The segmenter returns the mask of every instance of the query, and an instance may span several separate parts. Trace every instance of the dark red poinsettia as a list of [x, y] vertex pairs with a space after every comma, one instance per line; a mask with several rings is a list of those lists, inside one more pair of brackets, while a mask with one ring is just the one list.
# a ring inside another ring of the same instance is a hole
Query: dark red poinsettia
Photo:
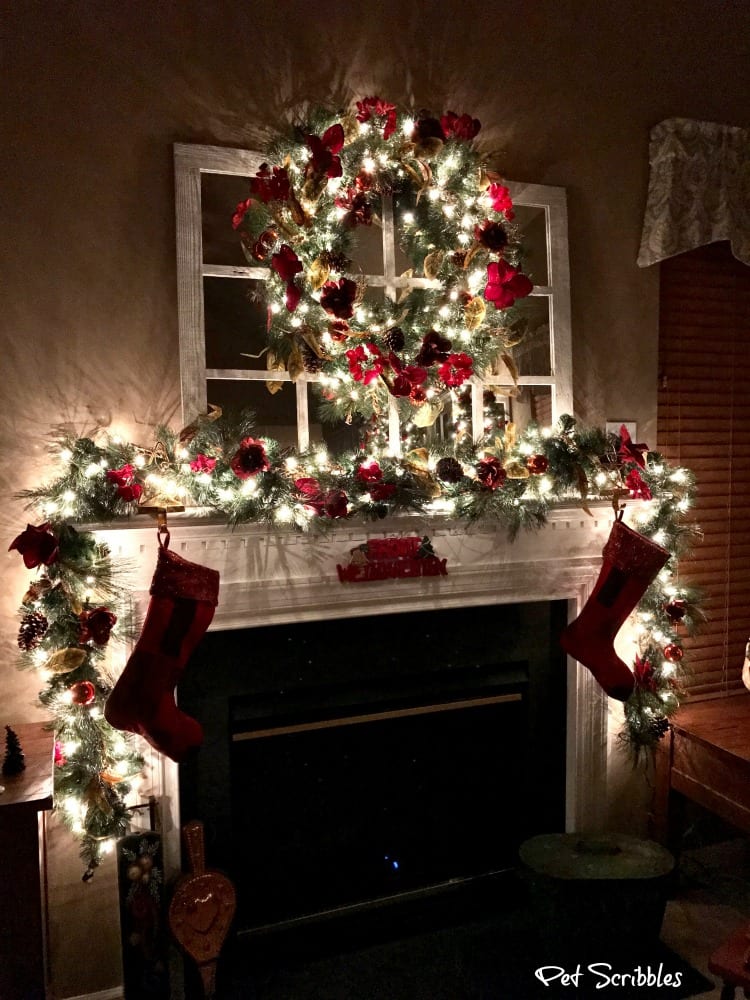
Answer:
[[296, 254], [289, 245], [283, 243], [278, 252], [271, 257], [271, 267], [287, 285], [285, 303], [288, 311], [293, 312], [296, 308], [301, 297], [301, 291], [294, 281], [295, 275], [303, 270], [303, 266]]
[[427, 401], [427, 392], [420, 386], [413, 386], [409, 394], [409, 398], [411, 403], [416, 406], [421, 406]]
[[240, 479], [244, 480], [270, 469], [270, 464], [265, 449], [265, 441], [247, 437], [241, 441], [239, 448], [230, 461], [230, 466], [235, 475]]
[[477, 135], [481, 128], [481, 124], [478, 119], [474, 118], [467, 114], [458, 115], [454, 112], [448, 111], [445, 115], [441, 116], [440, 123], [445, 134], [448, 139], [452, 138], [460, 140], [470, 141]]
[[200, 452], [190, 463], [191, 472], [209, 474], [215, 470], [217, 460], [213, 457], [207, 456]]
[[393, 396], [400, 397], [410, 396], [413, 388], [422, 385], [428, 377], [427, 369], [418, 365], [404, 365], [394, 352], [389, 352], [388, 363], [396, 375], [387, 387]]
[[252, 194], [265, 204], [271, 201], [285, 201], [289, 199], [290, 193], [290, 180], [286, 168], [275, 166], [271, 170], [267, 164], [263, 164], [254, 178], [250, 179], [250, 190]]
[[306, 508], [314, 510], [320, 516], [326, 516], [332, 518], [341, 518], [348, 516], [348, 497], [344, 491], [334, 489], [323, 493], [318, 480], [308, 477], [295, 479], [295, 486]]
[[445, 361], [447, 358], [452, 346], [452, 342], [435, 331], [430, 331], [423, 339], [421, 347], [415, 359], [416, 365], [424, 365], [428, 366], [438, 361]]
[[498, 458], [490, 456], [480, 460], [476, 468], [477, 480], [485, 487], [491, 490], [498, 489], [504, 485], [507, 475], [506, 471]]
[[527, 456], [525, 463], [527, 468], [532, 475], [542, 475], [548, 470], [549, 462], [545, 455], [539, 454], [536, 454]]
[[507, 244], [508, 240], [507, 234], [501, 223], [486, 220], [479, 225], [475, 226], [474, 233], [475, 239], [483, 246], [492, 252], [501, 252]]
[[623, 463], [631, 462], [635, 463], [642, 468], [645, 468], [645, 460], [644, 455], [648, 453], [649, 449], [648, 445], [644, 443], [634, 443], [626, 426], [623, 424], [620, 428], [620, 440], [618, 450], [618, 455]]
[[490, 198], [493, 211], [504, 214], [506, 219], [510, 220], [514, 219], [515, 215], [509, 189], [500, 183], [495, 182], [490, 184], [487, 190], [487, 196]]
[[351, 331], [348, 323], [344, 320], [335, 320], [329, 323], [328, 330], [332, 340], [339, 342], [343, 342], [347, 340]]
[[248, 198], [238, 204], [232, 219], [232, 226], [236, 231], [242, 223], [247, 212], [252, 204], [252, 199]]
[[135, 481], [135, 469], [131, 464], [127, 463], [118, 469], [108, 470], [105, 477], [111, 482], [115, 484], [117, 489], [117, 495], [126, 502], [137, 502], [140, 498], [142, 494], [142, 488], [140, 484]]
[[380, 376], [387, 364], [378, 347], [368, 342], [346, 351], [346, 355], [350, 373], [354, 380], [368, 385]]
[[503, 260], [489, 264], [487, 270], [487, 285], [484, 292], [484, 296], [486, 300], [493, 303], [496, 309], [506, 309], [513, 305], [517, 299], [528, 296], [533, 289], [533, 285], [529, 278], [517, 268]]
[[306, 168], [306, 177], [324, 175], [330, 178], [340, 177], [342, 173], [342, 166], [338, 154], [344, 146], [344, 133], [342, 125], [338, 123], [328, 128], [321, 137], [310, 135], [306, 135], [306, 142], [311, 152], [311, 156]]
[[26, 529], [14, 539], [9, 547], [8, 551], [17, 550], [22, 557], [26, 568], [30, 569], [42, 565], [50, 565], [58, 559], [59, 553], [58, 540], [51, 530], [51, 522], [46, 522], [38, 526], [28, 525]]
[[372, 209], [366, 198], [365, 194], [355, 188], [348, 188], [344, 194], [335, 197], [335, 205], [347, 213], [341, 218], [341, 224], [346, 228], [353, 228], [359, 225], [372, 225]]
[[636, 687], [653, 693], [656, 689], [656, 680], [653, 666], [648, 659], [642, 659], [636, 654], [634, 664], [634, 672]]
[[347, 278], [342, 278], [337, 282], [329, 281], [324, 284], [321, 291], [320, 303], [324, 310], [340, 319], [349, 320], [354, 314], [354, 302], [358, 291], [356, 282]]
[[360, 464], [355, 474], [357, 479], [364, 483], [371, 483], [376, 482], [382, 479], [382, 471], [378, 462], [374, 459], [368, 459]]
[[445, 361], [438, 367], [438, 375], [442, 382], [447, 386], [452, 387], [456, 387], [461, 385], [471, 377], [473, 373], [473, 359], [465, 353], [454, 353], [449, 355]]
[[395, 484], [381, 481], [371, 484], [369, 490], [370, 496], [374, 502], [382, 502], [391, 498], [396, 490]]
[[374, 116], [384, 119], [383, 139], [387, 141], [396, 130], [396, 106], [377, 97], [369, 97], [357, 102], [357, 120], [362, 123], [368, 122]]
[[648, 500], [652, 499], [652, 493], [648, 485], [642, 478], [637, 468], [632, 468], [625, 478], [625, 484], [629, 490], [631, 498], [636, 499]]
[[109, 640], [112, 629], [117, 621], [117, 617], [105, 607], [101, 606], [90, 610], [85, 610], [79, 614], [79, 642], [84, 643], [92, 640], [96, 645], [106, 645]]

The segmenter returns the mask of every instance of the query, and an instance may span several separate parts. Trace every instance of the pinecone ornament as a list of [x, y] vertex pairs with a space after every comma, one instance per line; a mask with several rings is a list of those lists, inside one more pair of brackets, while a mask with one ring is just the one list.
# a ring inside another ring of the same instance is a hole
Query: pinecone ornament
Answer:
[[352, 261], [343, 254], [324, 250], [320, 256], [320, 260], [333, 271], [341, 273], [347, 271]]
[[32, 650], [39, 646], [47, 631], [48, 627], [48, 620], [41, 612], [31, 612], [24, 615], [20, 623], [17, 642], [20, 649], [27, 652]]
[[400, 327], [396, 326], [386, 331], [383, 338], [385, 346], [391, 351], [398, 352], [404, 347], [405, 341], [404, 333]]
[[668, 732], [670, 725], [669, 721], [665, 716], [660, 716], [649, 720], [648, 729], [648, 734], [653, 737], [654, 742], [658, 742]]
[[303, 343], [300, 350], [303, 366], [305, 371], [311, 374], [315, 374], [321, 371], [324, 363], [323, 359], [319, 358], [311, 348], [307, 344]]
[[443, 457], [436, 464], [435, 471], [437, 478], [444, 482], [451, 483], [457, 483], [463, 478], [464, 474], [462, 466], [455, 458], [449, 457]]

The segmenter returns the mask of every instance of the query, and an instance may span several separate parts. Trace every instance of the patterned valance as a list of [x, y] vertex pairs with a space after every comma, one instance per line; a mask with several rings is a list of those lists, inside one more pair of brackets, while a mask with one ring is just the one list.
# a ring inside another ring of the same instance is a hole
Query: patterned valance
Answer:
[[717, 241], [729, 240], [734, 256], [750, 266], [750, 132], [743, 128], [682, 118], [670, 118], [661, 122], [651, 130], [649, 157], [650, 163], [650, 181], [638, 265], [644, 267], [671, 256]]

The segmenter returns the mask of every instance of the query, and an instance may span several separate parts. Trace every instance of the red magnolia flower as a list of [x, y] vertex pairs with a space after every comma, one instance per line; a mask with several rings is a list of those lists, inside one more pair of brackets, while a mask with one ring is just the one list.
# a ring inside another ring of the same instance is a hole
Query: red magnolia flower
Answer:
[[270, 170], [267, 164], [263, 164], [254, 178], [250, 180], [250, 192], [265, 204], [271, 201], [287, 201], [290, 195], [290, 182], [286, 168], [275, 166]]
[[389, 352], [388, 363], [395, 373], [395, 377], [388, 385], [390, 393], [397, 397], [409, 396], [415, 386], [419, 386], [426, 381], [428, 374], [427, 369], [418, 365], [403, 365], [398, 357], [394, 352]]
[[656, 680], [653, 667], [648, 659], [642, 659], [637, 654], [634, 663], [634, 673], [636, 686], [641, 689], [652, 692], [656, 691]]
[[[362, 381], [366, 386], [379, 377], [385, 367], [385, 363], [379, 348], [375, 345], [368, 342], [346, 351], [345, 353], [348, 361], [350, 373], [355, 381]], [[370, 358], [374, 359], [371, 363], [371, 367], [365, 369], [364, 364], [370, 362]]]
[[357, 285], [355, 281], [342, 277], [339, 282], [329, 281], [323, 285], [320, 298], [320, 304], [326, 311], [340, 319], [350, 320], [354, 312], [354, 303], [357, 292]]
[[652, 499], [652, 494], [648, 485], [641, 477], [640, 473], [637, 468], [632, 468], [625, 478], [625, 484], [630, 491], [630, 498], [648, 500]]
[[341, 223], [346, 228], [353, 228], [359, 225], [372, 225], [372, 209], [366, 198], [365, 194], [355, 188], [348, 188], [344, 194], [335, 198], [335, 205], [340, 208], [346, 210], [346, 215], [342, 216]]
[[383, 139], [387, 141], [396, 130], [396, 106], [377, 97], [369, 97], [357, 102], [357, 120], [363, 123], [369, 121], [373, 115], [385, 119], [383, 134]]
[[17, 550], [22, 557], [26, 568], [30, 569], [40, 565], [50, 565], [58, 559], [59, 553], [58, 540], [51, 530], [50, 522], [46, 522], [38, 526], [28, 524], [26, 529], [14, 539], [7, 551]]
[[491, 200], [491, 207], [495, 212], [504, 214], [507, 220], [512, 220], [515, 215], [509, 189], [505, 186], [496, 182], [489, 185], [486, 193]]
[[430, 331], [423, 339], [421, 347], [415, 359], [416, 365], [424, 365], [428, 366], [438, 361], [446, 361], [452, 345], [451, 341], [441, 336], [435, 331]]
[[242, 223], [246, 214], [252, 203], [252, 199], [248, 197], [245, 201], [238, 203], [232, 219], [232, 226], [236, 231]]
[[350, 328], [348, 324], [344, 319], [331, 321], [328, 328], [329, 332], [332, 339], [337, 342], [343, 342], [347, 340], [350, 332]]
[[502, 487], [506, 479], [507, 474], [500, 461], [495, 457], [488, 457], [480, 460], [476, 468], [477, 476], [477, 480], [485, 487], [492, 490]]
[[461, 385], [473, 375], [473, 359], [464, 353], [455, 353], [448, 356], [445, 362], [440, 365], [438, 369], [438, 373], [439, 377], [446, 386], [452, 387], [456, 387]]
[[348, 516], [348, 498], [346, 494], [343, 490], [330, 490], [323, 496], [323, 510], [326, 516], [333, 518], [342, 518]]
[[111, 631], [117, 621], [117, 617], [105, 607], [99, 607], [91, 610], [85, 610], [79, 614], [79, 642], [84, 643], [92, 640], [96, 645], [106, 645], [110, 637]]
[[448, 111], [445, 115], [441, 116], [440, 123], [445, 134], [448, 139], [452, 138], [462, 140], [470, 141], [477, 135], [481, 128], [481, 124], [478, 119], [474, 118], [467, 114], [458, 115], [454, 112]]
[[140, 484], [135, 481], [135, 469], [131, 464], [127, 463], [118, 469], [108, 470], [105, 477], [111, 482], [115, 484], [117, 489], [117, 495], [126, 502], [137, 502], [140, 498], [142, 494], [142, 488]]
[[642, 468], [645, 468], [645, 460], [644, 456], [649, 450], [648, 445], [644, 443], [634, 443], [631, 438], [626, 426], [623, 424], [620, 429], [620, 441], [618, 451], [618, 455], [623, 462], [631, 462], [635, 463]]
[[270, 469], [270, 463], [266, 454], [264, 441], [255, 439], [251, 437], [246, 437], [241, 441], [240, 446], [230, 462], [230, 466], [235, 475], [240, 479], [245, 480], [259, 473]]
[[306, 135], [306, 142], [312, 154], [306, 168], [306, 176], [325, 174], [329, 178], [342, 176], [342, 166], [338, 154], [344, 146], [344, 131], [342, 125], [337, 123], [328, 128], [321, 137], [310, 135]]
[[359, 465], [356, 474], [356, 478], [363, 483], [372, 483], [377, 482], [382, 479], [382, 471], [377, 461], [373, 459], [369, 459]]
[[207, 456], [200, 452], [190, 463], [190, 468], [193, 473], [212, 473], [215, 468], [217, 460], [213, 457]]
[[282, 244], [278, 252], [274, 254], [271, 259], [271, 267], [279, 276], [284, 282], [290, 282], [294, 279], [295, 275], [303, 270], [303, 266], [296, 254], [288, 244]]
[[533, 288], [533, 284], [525, 274], [505, 261], [501, 261], [489, 263], [487, 271], [488, 282], [484, 292], [484, 296], [486, 300], [493, 303], [496, 309], [507, 309], [518, 299], [528, 296]]
[[501, 252], [507, 244], [508, 238], [505, 230], [501, 223], [486, 220], [480, 225], [475, 226], [474, 233], [475, 239], [482, 245], [492, 252]]
[[348, 499], [343, 490], [329, 490], [324, 494], [317, 479], [309, 477], [305, 477], [295, 480], [295, 486], [304, 501], [304, 506], [312, 509], [320, 516], [327, 516], [333, 518], [346, 517], [348, 513]]

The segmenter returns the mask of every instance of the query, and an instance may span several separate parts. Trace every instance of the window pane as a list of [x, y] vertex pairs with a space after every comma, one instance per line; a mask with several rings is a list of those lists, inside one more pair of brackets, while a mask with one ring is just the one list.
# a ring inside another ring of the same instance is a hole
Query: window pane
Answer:
[[266, 322], [267, 316], [262, 283], [250, 280], [231, 278], [204, 278], [204, 295], [206, 362], [207, 368], [221, 368], [252, 369], [265, 368], [265, 360], [243, 356], [250, 354], [259, 354], [266, 345]]
[[242, 250], [237, 232], [232, 227], [232, 218], [237, 204], [249, 197], [249, 178], [241, 176], [223, 174], [201, 173], [202, 234], [203, 238], [203, 263], [232, 266], [247, 266], [248, 263]]
[[309, 438], [310, 448], [322, 443], [333, 457], [357, 451], [360, 445], [366, 446], [367, 440], [367, 427], [364, 418], [355, 418], [348, 424], [342, 420], [333, 423], [320, 419], [320, 401], [317, 387], [312, 384], [308, 384], [309, 430]]
[[361, 225], [357, 226], [353, 233], [351, 253], [352, 264], [350, 270], [352, 274], [362, 273], [360, 274], [383, 275], [383, 232], [381, 226], [373, 222], [371, 226]]
[[551, 393], [551, 386], [535, 386], [533, 387], [523, 387], [511, 401], [511, 412], [512, 418], [518, 429], [522, 430], [530, 423], [535, 423], [541, 426], [549, 426], [552, 420]]
[[207, 392], [208, 402], [232, 413], [249, 410], [255, 415], [254, 435], [258, 437], [271, 437], [283, 446], [297, 446], [297, 425], [296, 388], [293, 382], [275, 383], [282, 386], [279, 392], [272, 394], [268, 391], [265, 381], [236, 380], [220, 380], [210, 379], [207, 383]]
[[523, 250], [523, 258], [522, 265], [524, 272], [528, 275], [535, 285], [547, 285], [549, 281], [547, 262], [546, 208], [536, 206], [525, 206], [514, 204], [515, 220], [521, 231]]
[[[549, 310], [549, 300], [547, 296], [531, 296], [515, 302], [516, 319], [510, 328], [509, 336], [511, 345], [509, 352], [514, 361], [519, 375], [552, 375], [551, 368]], [[518, 343], [513, 343], [518, 337]]]

